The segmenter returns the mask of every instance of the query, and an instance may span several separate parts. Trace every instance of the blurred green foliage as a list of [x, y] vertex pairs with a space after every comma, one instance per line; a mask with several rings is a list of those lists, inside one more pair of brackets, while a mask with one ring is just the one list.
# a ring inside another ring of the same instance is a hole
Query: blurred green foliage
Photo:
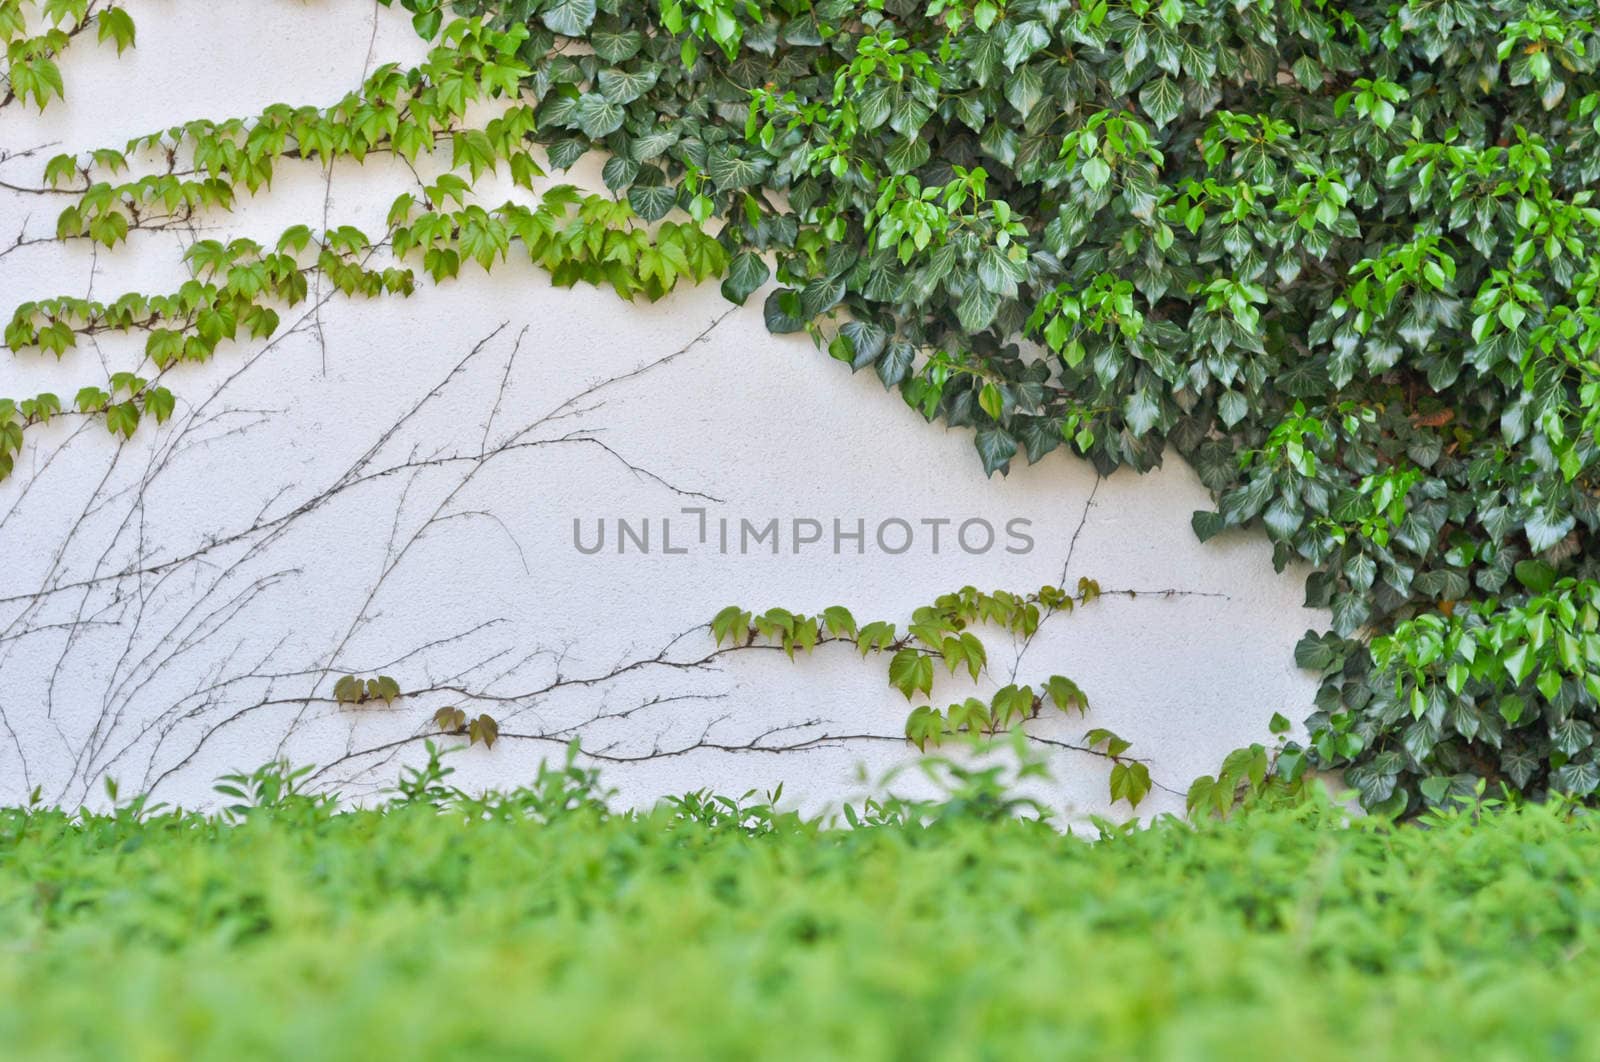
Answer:
[[13, 1059], [213, 1058], [1101, 1058], [1596, 1057], [1600, 832], [1591, 813], [1558, 804], [1507, 809], [1478, 804], [1427, 815], [1421, 827], [1350, 817], [1324, 800], [1250, 809], [1229, 819], [1104, 828], [1097, 842], [1061, 833], [1005, 789], [997, 771], [952, 768], [939, 802], [869, 801], [850, 810], [848, 830], [774, 810], [775, 798], [689, 795], [642, 814], [609, 812], [593, 774], [569, 763], [512, 792], [470, 798], [450, 788], [438, 760], [409, 772], [386, 805], [349, 813], [298, 790], [304, 774], [273, 766], [223, 781], [232, 806], [212, 818], [129, 802], [103, 813], [16, 809], [0, 813], [0, 1039]]

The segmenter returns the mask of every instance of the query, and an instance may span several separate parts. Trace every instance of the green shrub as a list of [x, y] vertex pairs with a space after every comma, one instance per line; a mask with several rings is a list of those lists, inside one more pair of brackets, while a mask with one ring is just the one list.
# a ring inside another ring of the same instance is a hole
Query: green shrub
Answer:
[[573, 767], [543, 772], [532, 789], [471, 799], [452, 795], [440, 769], [413, 770], [391, 806], [349, 813], [295, 791], [295, 777], [270, 770], [229, 780], [240, 802], [221, 819], [129, 804], [111, 813], [0, 812], [0, 1034], [10, 1058], [87, 1058], [939, 1058], [1594, 1057], [1600, 964], [1600, 832], [1590, 814], [1557, 805], [1433, 815], [1425, 829], [1349, 818], [1323, 802], [1254, 810], [1227, 821], [1111, 829], [1095, 843], [1011, 815], [1021, 807], [987, 773], [966, 774], [942, 803], [871, 802], [851, 812], [856, 829], [826, 829], [758, 801], [691, 794], [642, 816], [607, 813], [591, 774]]

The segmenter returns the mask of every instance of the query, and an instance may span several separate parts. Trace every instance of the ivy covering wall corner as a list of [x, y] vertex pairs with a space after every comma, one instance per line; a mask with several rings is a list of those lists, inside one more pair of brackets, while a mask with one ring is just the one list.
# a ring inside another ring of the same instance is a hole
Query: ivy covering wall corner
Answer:
[[[1309, 724], [1314, 762], [1347, 770], [1368, 808], [1400, 813], [1439, 803], [1485, 779], [1533, 796], [1600, 792], [1600, 563], [1595, 428], [1600, 419], [1600, 215], [1589, 188], [1600, 174], [1600, 96], [1593, 5], [1577, 0], [1020, 0], [820, 0], [508, 0], [458, 3], [401, 0], [435, 49], [418, 69], [380, 68], [357, 93], [327, 108], [282, 106], [228, 122], [194, 122], [44, 168], [51, 186], [72, 192], [58, 235], [108, 245], [265, 188], [278, 159], [449, 152], [451, 169], [395, 202], [385, 235], [296, 226], [274, 240], [200, 241], [189, 253], [196, 280], [173, 294], [33, 301], [15, 310], [5, 342], [62, 354], [93, 329], [146, 330], [150, 373], [123, 373], [65, 403], [48, 394], [0, 402], [0, 472], [7, 471], [28, 427], [56, 415], [101, 416], [122, 435], [171, 411], [170, 380], [241, 335], [270, 336], [318, 269], [349, 295], [407, 294], [420, 271], [435, 281], [524, 252], [562, 283], [592, 282], [656, 299], [685, 279], [720, 277], [727, 298], [742, 303], [775, 279], [763, 309], [773, 332], [808, 332], [837, 359], [873, 372], [926, 417], [973, 429], [978, 458], [991, 473], [1068, 449], [1108, 472], [1182, 455], [1219, 499], [1193, 521], [1201, 538], [1259, 523], [1279, 565], [1308, 561], [1307, 605], [1331, 608], [1334, 630], [1306, 637], [1296, 659], [1325, 679]], [[136, 43], [131, 19], [97, 0], [0, 1], [9, 105], [46, 103], [64, 90], [52, 57], [90, 26], [118, 49]], [[610, 196], [540, 185], [538, 206], [478, 204], [474, 182], [502, 166], [523, 186], [600, 151]], [[469, 104], [492, 97], [506, 102], [487, 125], [472, 125]], [[134, 178], [128, 168], [153, 151], [166, 166]]]

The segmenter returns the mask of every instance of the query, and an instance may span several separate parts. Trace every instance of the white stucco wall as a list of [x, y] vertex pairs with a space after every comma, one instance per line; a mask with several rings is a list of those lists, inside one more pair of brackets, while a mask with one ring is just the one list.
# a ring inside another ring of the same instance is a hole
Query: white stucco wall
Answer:
[[[1022, 590], [1089, 575], [1108, 589], [1138, 590], [1050, 620], [1020, 659], [1019, 681], [1067, 673], [1091, 696], [1089, 717], [1039, 730], [1065, 740], [1102, 725], [1131, 740], [1158, 783], [1177, 791], [1239, 744], [1262, 738], [1271, 713], [1305, 716], [1314, 685], [1292, 665], [1292, 644], [1322, 617], [1302, 609], [1300, 575], [1273, 576], [1264, 540], [1243, 534], [1201, 546], [1188, 525], [1208, 497], [1186, 465], [1097, 482], [1091, 468], [1062, 455], [987, 481], [966, 434], [927, 425], [867, 373], [854, 376], [803, 341], [767, 335], [756, 298], [734, 310], [708, 285], [648, 306], [593, 289], [554, 290], [541, 272], [518, 263], [395, 300], [301, 306], [275, 342], [226, 345], [209, 365], [174, 370], [175, 419], [120, 446], [101, 425], [69, 419], [32, 432], [16, 474], [0, 487], [0, 800], [15, 801], [33, 787], [70, 804], [98, 792], [101, 775], [185, 804], [206, 801], [214, 775], [285, 754], [352, 792], [390, 781], [440, 705], [490, 712], [505, 731], [533, 735], [453, 757], [464, 784], [515, 783], [571, 736], [617, 759], [686, 750], [604, 770], [629, 800], [705, 786], [728, 792], [775, 786], [815, 809], [909, 757], [903, 743], [825, 737], [899, 734], [909, 705], [884, 683], [884, 664], [833, 645], [793, 665], [776, 652], [740, 652], [691, 668], [712, 646], [701, 625], [723, 605], [850, 606], [858, 617], [905, 621], [915, 606], [963, 585]], [[359, 2], [131, 0], [140, 45], [121, 59], [93, 43], [73, 47], [63, 62], [69, 100], [43, 114], [0, 111], [0, 180], [35, 186], [49, 154], [104, 146], [187, 118], [244, 115], [270, 102], [331, 103], [377, 62], [415, 60], [422, 51], [402, 15]], [[36, 296], [166, 290], [183, 278], [179, 253], [196, 235], [272, 237], [295, 221], [354, 223], [373, 233], [410, 174], [379, 162], [332, 173], [285, 163], [272, 191], [186, 233], [139, 234], [113, 254], [43, 242], [0, 255], [4, 309]], [[37, 354], [0, 356], [0, 395], [70, 394], [138, 361], [139, 341], [104, 336], [57, 361]], [[698, 543], [686, 506], [704, 506], [710, 521], [815, 518], [831, 531], [822, 545], [740, 556]], [[1031, 520], [1032, 551], [968, 554], [944, 537], [936, 556], [922, 519]], [[1105, 762], [1068, 752], [1056, 757], [1052, 802], [1080, 812], [1107, 812]], [[652, 555], [577, 552], [571, 534], [601, 518], [652, 519]], [[51, 233], [61, 199], [0, 191], [0, 244]], [[412, 694], [388, 708], [338, 707], [327, 698], [343, 672], [392, 674]], [[869, 529], [894, 517], [916, 525], [917, 541], [900, 556], [878, 552]], [[869, 526], [866, 555], [831, 551], [833, 519]], [[990, 633], [992, 686], [1011, 680], [1017, 647]], [[813, 744], [783, 755], [696, 746]], [[1143, 810], [1181, 810], [1181, 796], [1158, 790]], [[660, 519], [669, 517], [680, 555], [660, 554]], [[966, 683], [942, 680], [935, 696], [966, 697]]]

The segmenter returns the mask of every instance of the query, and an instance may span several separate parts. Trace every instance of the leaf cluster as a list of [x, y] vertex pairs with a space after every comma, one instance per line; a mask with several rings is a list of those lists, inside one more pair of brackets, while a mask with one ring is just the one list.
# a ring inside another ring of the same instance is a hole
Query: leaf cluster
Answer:
[[0, 110], [15, 102], [32, 103], [42, 112], [52, 99], [65, 99], [66, 90], [58, 60], [74, 38], [93, 28], [99, 43], [112, 43], [118, 55], [135, 44], [137, 28], [125, 7], [100, 0], [0, 0], [0, 44], [5, 47], [0, 59]]
[[[847, 607], [833, 605], [812, 616], [776, 606], [758, 614], [733, 604], [718, 612], [709, 625], [718, 646], [775, 645], [793, 659], [797, 650], [808, 654], [821, 644], [837, 642], [853, 645], [864, 659], [870, 654], [887, 655], [887, 683], [912, 702], [932, 695], [938, 662], [953, 676], [963, 671], [975, 685], [989, 676], [988, 651], [979, 631], [989, 625], [1025, 642], [1033, 636], [1045, 614], [1071, 611], [1101, 596], [1099, 583], [1083, 577], [1074, 592], [1048, 585], [1033, 593], [983, 592], [969, 586], [916, 609], [903, 631], [887, 620], [859, 623]], [[1049, 712], [1081, 716], [1088, 712], [1089, 700], [1077, 682], [1056, 673], [1035, 686], [1007, 682], [983, 696], [970, 696], [941, 709], [925, 703], [914, 708], [906, 718], [905, 739], [923, 752], [961, 738], [975, 745], [1006, 733], [1025, 735], [1024, 725]], [[1125, 800], [1135, 808], [1153, 786], [1146, 763], [1125, 755], [1131, 744], [1107, 729], [1090, 729], [1080, 745], [1056, 743], [1112, 761], [1110, 794], [1112, 801]]]

